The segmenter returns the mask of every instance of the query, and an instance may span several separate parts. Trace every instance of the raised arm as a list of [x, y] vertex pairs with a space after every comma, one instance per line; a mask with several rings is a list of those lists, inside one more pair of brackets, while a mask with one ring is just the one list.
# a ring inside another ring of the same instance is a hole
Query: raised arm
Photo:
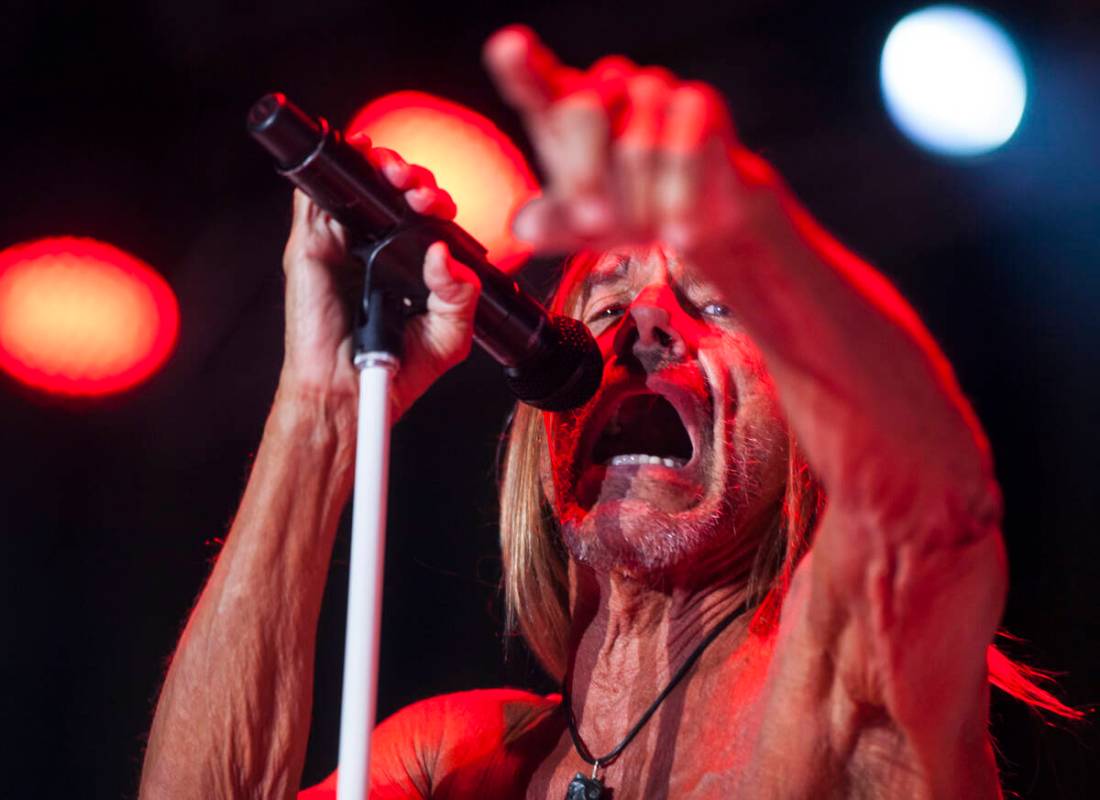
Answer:
[[[303, 196], [296, 194], [293, 225], [284, 260], [286, 276], [286, 353], [279, 386], [241, 505], [224, 547], [182, 635], [161, 692], [143, 766], [141, 798], [293, 798], [298, 789], [309, 730], [316, 626], [336, 527], [350, 490], [354, 454], [357, 377], [353, 368], [348, 309], [355, 301], [342, 293], [348, 266], [342, 230]], [[393, 392], [398, 416], [436, 377], [468, 353], [478, 288], [475, 278], [438, 244], [429, 250], [424, 267], [429, 312], [408, 327], [403, 365]], [[453, 216], [454, 205], [426, 171], [406, 164], [389, 152], [374, 150], [371, 156], [417, 211]]]
[[603, 59], [585, 73], [562, 67], [528, 30], [513, 27], [498, 34], [486, 47], [486, 61], [504, 95], [523, 115], [552, 183], [543, 198], [526, 208], [516, 220], [517, 231], [543, 249], [603, 248], [657, 238], [673, 246], [714, 286], [764, 354], [789, 423], [830, 499], [810, 555], [801, 566], [783, 615], [785, 654], [835, 689], [851, 708], [882, 707], [925, 753], [952, 747], [962, 730], [986, 757], [986, 657], [1006, 588], [999, 530], [999, 501], [986, 442], [942, 355], [912, 310], [882, 276], [838, 244], [809, 217], [770, 167], [739, 145], [723, 99], [706, 85], [681, 83], [664, 70], [637, 67], [620, 58]]
[[[985, 488], [989, 462], [984, 441], [941, 354], [909, 306], [882, 276], [842, 247], [812, 220], [770, 167], [738, 143], [724, 100], [705, 84], [681, 82], [662, 68], [639, 68], [621, 57], [604, 58], [585, 73], [561, 65], [528, 29], [516, 27], [499, 32], [486, 46], [486, 61], [505, 97], [522, 113], [550, 180], [547, 192], [520, 212], [515, 228], [544, 250], [600, 249], [658, 238], [674, 246], [717, 288], [766, 355], [792, 426], [835, 501], [850, 488], [865, 495], [853, 481], [846, 440], [862, 430], [890, 449], [883, 457], [914, 459], [924, 480], [940, 472]], [[859, 425], [847, 419], [822, 424], [838, 414], [859, 416]]]

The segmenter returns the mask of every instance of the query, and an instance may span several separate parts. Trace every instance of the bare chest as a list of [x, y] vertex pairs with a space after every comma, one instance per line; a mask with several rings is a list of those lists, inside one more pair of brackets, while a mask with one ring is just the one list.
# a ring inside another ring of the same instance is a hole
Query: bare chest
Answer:
[[[900, 737], [877, 719], [839, 719], [824, 702], [794, 690], [779, 699], [769, 681], [744, 670], [736, 679], [717, 679], [690, 687], [678, 703], [671, 697], [615, 762], [599, 773], [608, 799], [625, 800], [632, 798], [702, 800], [736, 797], [800, 800], [806, 798], [923, 797], [918, 768]], [[531, 800], [559, 800], [567, 797], [568, 786], [577, 774], [591, 775], [591, 767], [578, 756], [567, 730], [534, 772], [525, 796]], [[589, 727], [599, 733], [600, 726], [594, 722]]]

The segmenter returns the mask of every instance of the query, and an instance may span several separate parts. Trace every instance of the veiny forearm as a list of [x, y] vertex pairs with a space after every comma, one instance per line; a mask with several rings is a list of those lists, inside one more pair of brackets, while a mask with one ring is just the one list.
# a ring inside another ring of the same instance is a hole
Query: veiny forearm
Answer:
[[710, 254], [705, 269], [721, 285], [732, 309], [764, 352], [786, 413], [801, 445], [836, 503], [848, 495], [864, 497], [882, 495], [884, 475], [907, 484], [915, 474], [925, 485], [947, 479], [964, 491], [984, 491], [990, 474], [986, 442], [945, 358], [911, 308], [882, 276], [824, 232], [783, 188], [759, 189], [757, 214], [762, 230], [751, 241]]
[[162, 689], [146, 753], [141, 784], [141, 798], [292, 798], [298, 788], [309, 728], [316, 627], [335, 530], [350, 488], [355, 423], [344, 404], [281, 389], [268, 422], [236, 520], [183, 634]]
[[792, 428], [829, 494], [829, 507], [816, 532], [810, 555], [801, 565], [783, 611], [784, 645], [775, 670], [816, 671], [837, 708], [883, 707], [920, 764], [934, 796], [960, 796], [963, 785], [975, 796], [996, 796], [996, 770], [987, 739], [986, 652], [1000, 614], [1007, 580], [998, 526], [999, 504], [986, 441], [941, 352], [912, 310], [884, 278], [822, 231], [792, 198], [778, 194], [770, 234], [765, 241], [730, 257], [725, 290], [729, 303], [764, 352]]

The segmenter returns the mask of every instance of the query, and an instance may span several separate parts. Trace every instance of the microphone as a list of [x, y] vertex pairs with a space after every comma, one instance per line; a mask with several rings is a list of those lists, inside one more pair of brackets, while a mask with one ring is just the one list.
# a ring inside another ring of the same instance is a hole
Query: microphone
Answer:
[[421, 276], [424, 253], [434, 241], [445, 241], [452, 256], [472, 269], [481, 281], [482, 289], [474, 317], [474, 340], [503, 367], [507, 384], [517, 399], [543, 410], [562, 411], [577, 407], [591, 398], [601, 382], [603, 363], [597, 344], [583, 322], [564, 316], [551, 314], [486, 259], [486, 248], [457, 224], [414, 212], [401, 195], [358, 150], [348, 144], [323, 118], [313, 118], [280, 93], [271, 93], [258, 100], [249, 111], [247, 126], [251, 135], [274, 157], [281, 173], [348, 229], [354, 240], [371, 245], [371, 267], [381, 265], [387, 281], [396, 281], [414, 295], [423, 296], [426, 291]]

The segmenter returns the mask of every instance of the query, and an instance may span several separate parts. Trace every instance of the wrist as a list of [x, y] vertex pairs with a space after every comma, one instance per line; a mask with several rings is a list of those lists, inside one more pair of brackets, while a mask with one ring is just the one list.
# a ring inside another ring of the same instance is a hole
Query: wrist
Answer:
[[268, 428], [270, 433], [304, 442], [310, 442], [332, 448], [337, 453], [355, 448], [357, 402], [353, 393], [323, 389], [296, 381], [284, 372], [279, 382], [268, 421]]
[[784, 284], [785, 276], [803, 273], [810, 262], [818, 263], [822, 257], [819, 229], [813, 219], [786, 186], [776, 177], [771, 180], [759, 180], [747, 195], [739, 217], [724, 236], [717, 236], [705, 243], [693, 256], [697, 266], [732, 298], [744, 281]]

